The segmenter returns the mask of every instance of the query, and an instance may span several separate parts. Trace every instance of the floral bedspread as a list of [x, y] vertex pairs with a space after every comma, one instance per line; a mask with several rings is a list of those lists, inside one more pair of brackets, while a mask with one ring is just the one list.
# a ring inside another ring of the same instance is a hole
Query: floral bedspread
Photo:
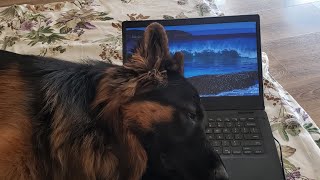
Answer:
[[[75, 0], [70, 2], [64, 2], [39, 5], [17, 5], [0, 8], [0, 48], [18, 53], [29, 54], [59, 58], [71, 61], [82, 61], [86, 59], [94, 59], [122, 65], [122, 47], [121, 22], [125, 20], [164, 19], [185, 18], [211, 16], [222, 16], [223, 14], [217, 7], [213, 0]], [[270, 74], [268, 70], [268, 58], [266, 53], [263, 53], [263, 72], [266, 109], [274, 135], [279, 140], [282, 147], [286, 176], [288, 180], [320, 180], [320, 132], [318, 127], [304, 110], [294, 99]]]

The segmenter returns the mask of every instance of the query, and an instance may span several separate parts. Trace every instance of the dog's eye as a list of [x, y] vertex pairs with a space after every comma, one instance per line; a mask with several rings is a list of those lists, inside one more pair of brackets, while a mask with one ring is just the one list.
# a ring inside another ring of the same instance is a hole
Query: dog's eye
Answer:
[[189, 111], [188, 116], [188, 118], [191, 120], [195, 120], [196, 116], [196, 114], [194, 113], [190, 113]]

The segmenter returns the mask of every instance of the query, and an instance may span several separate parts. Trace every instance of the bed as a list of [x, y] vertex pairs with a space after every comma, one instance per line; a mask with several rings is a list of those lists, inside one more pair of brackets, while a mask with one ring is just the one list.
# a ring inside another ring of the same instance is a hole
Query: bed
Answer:
[[[223, 12], [220, 11], [213, 0], [100, 0], [73, 0], [75, 1], [62, 2], [38, 5], [16, 5], [0, 8], [0, 47], [5, 50], [19, 53], [36, 55], [59, 58], [71, 61], [83, 61], [87, 59], [95, 59], [121, 65], [122, 61], [121, 22], [125, 20], [166, 19], [199, 17], [214, 16], [223, 16]], [[266, 109], [274, 136], [279, 140], [282, 150], [286, 176], [287, 180], [320, 180], [320, 133], [319, 129], [309, 115], [281, 85], [275, 80], [269, 72], [269, 61], [267, 53], [263, 51], [263, 72]]]

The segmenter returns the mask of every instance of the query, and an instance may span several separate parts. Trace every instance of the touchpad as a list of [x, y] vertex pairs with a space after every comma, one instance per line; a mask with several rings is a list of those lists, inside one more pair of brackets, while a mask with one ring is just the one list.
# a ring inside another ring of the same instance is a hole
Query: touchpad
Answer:
[[278, 166], [273, 163], [272, 161], [265, 157], [264, 158], [260, 158], [256, 157], [258, 158], [241, 158], [223, 159], [225, 166], [229, 176], [230, 180], [283, 180], [282, 172], [281, 169], [279, 170]]

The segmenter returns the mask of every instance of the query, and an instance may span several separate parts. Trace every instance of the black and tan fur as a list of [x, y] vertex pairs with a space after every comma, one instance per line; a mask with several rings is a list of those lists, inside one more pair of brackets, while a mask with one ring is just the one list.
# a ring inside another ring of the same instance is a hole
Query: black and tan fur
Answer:
[[170, 58], [166, 33], [161, 25], [153, 22], [146, 30], [143, 40], [138, 47], [131, 60], [123, 66], [118, 66], [95, 61], [79, 64], [61, 60], [11, 53], [0, 50], [0, 179], [19, 179], [23, 180], [56, 179], [96, 179], [119, 180], [158, 179], [198, 179], [209, 180], [225, 178], [221, 161], [218, 155], [211, 150], [205, 138], [202, 126], [203, 122], [203, 114], [198, 95], [196, 91], [181, 75], [183, 71], [183, 55], [179, 53]]

